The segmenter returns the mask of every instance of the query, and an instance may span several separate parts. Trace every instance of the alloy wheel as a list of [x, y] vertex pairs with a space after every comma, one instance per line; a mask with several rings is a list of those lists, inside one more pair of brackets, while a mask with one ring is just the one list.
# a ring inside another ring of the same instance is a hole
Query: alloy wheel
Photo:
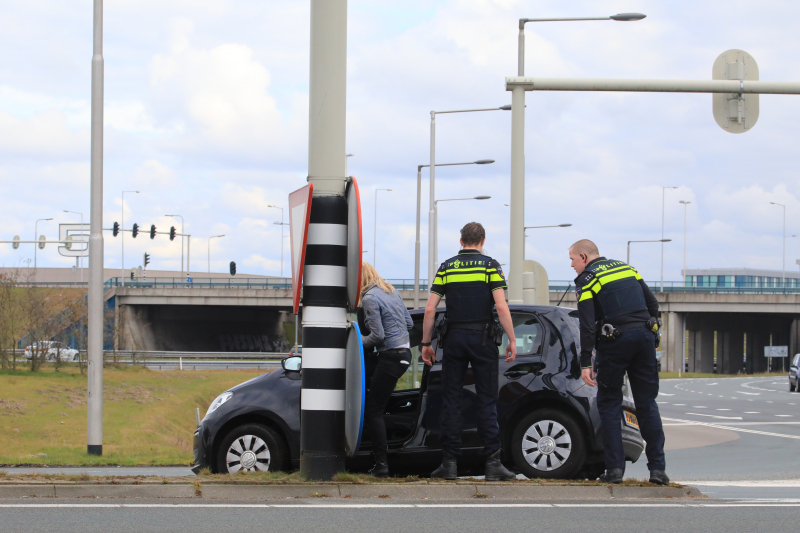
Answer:
[[234, 440], [229, 447], [226, 456], [226, 466], [229, 474], [234, 474], [241, 470], [246, 471], [268, 471], [270, 466], [270, 460], [271, 458], [269, 448], [265, 441], [254, 435], [244, 435]]
[[568, 459], [572, 451], [572, 438], [564, 426], [554, 420], [539, 420], [529, 427], [523, 436], [521, 444], [523, 456], [532, 467], [540, 471], [552, 471], [562, 466]]

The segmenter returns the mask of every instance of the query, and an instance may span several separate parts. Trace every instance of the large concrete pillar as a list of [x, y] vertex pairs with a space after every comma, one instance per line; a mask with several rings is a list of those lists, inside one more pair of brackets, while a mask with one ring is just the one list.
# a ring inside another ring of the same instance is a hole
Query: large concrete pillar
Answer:
[[770, 345], [770, 334], [769, 329], [766, 324], [756, 316], [749, 317], [746, 331], [747, 333], [746, 351], [747, 355], [747, 363], [746, 365], [748, 373], [762, 373], [767, 371], [767, 360], [764, 356], [764, 347]]
[[670, 313], [662, 313], [663, 330], [661, 340], [661, 365], [662, 371], [669, 372], [677, 372], [683, 361], [684, 353], [684, 344], [683, 340], [684, 324], [686, 317], [685, 313], [668, 312]]
[[724, 313], [719, 316], [717, 322], [717, 372], [723, 374], [735, 374], [743, 370], [745, 320], [740, 314], [732, 313]]
[[689, 332], [690, 344], [689, 348], [690, 362], [689, 364], [690, 372], [705, 373], [713, 373], [714, 369], [714, 334], [715, 330], [712, 318], [707, 313], [694, 313], [688, 316], [687, 328]]

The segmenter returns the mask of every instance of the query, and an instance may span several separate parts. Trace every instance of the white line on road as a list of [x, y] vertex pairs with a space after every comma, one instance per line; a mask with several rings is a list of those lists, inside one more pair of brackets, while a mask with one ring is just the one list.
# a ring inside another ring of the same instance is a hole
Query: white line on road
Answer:
[[0, 508], [35, 509], [47, 508], [64, 509], [108, 508], [151, 509], [155, 508], [176, 509], [187, 508], [196, 509], [201, 508], [218, 509], [223, 508], [240, 509], [366, 509], [401, 508], [445, 508], [460, 509], [487, 508], [616, 508], [620, 509], [643, 508], [707, 508], [730, 507], [800, 507], [800, 502], [793, 500], [745, 501], [726, 503], [585, 503], [511, 503], [495, 504], [461, 503], [429, 504], [289, 504], [129, 504], [0, 504]]
[[673, 396], [676, 394], [670, 394], [659, 392], [659, 396]]
[[737, 393], [741, 394], [750, 395], [760, 395], [760, 393], [755, 393], [740, 391]]
[[734, 420], [743, 420], [743, 418], [741, 417], [730, 417], [715, 415], [706, 414], [692, 413], [685, 413], [686, 415], [690, 415], [708, 417], [717, 419]]
[[[715, 428], [739, 432], [778, 437], [791, 439], [800, 440], [800, 436], [796, 435], [790, 435], [767, 432], [736, 427], [717, 424], [713, 423], [699, 422], [695, 421], [694, 423], [698, 425], [702, 425]], [[663, 418], [661, 419], [673, 422], [693, 422], [687, 420], [668, 418]]]

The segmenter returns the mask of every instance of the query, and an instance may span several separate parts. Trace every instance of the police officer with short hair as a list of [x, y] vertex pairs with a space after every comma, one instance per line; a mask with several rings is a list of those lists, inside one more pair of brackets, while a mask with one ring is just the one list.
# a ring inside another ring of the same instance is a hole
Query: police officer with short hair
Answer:
[[510, 362], [516, 358], [516, 342], [510, 313], [503, 289], [507, 288], [501, 267], [498, 262], [482, 253], [485, 236], [483, 225], [472, 221], [461, 229], [461, 252], [441, 264], [431, 287], [423, 321], [422, 359], [430, 366], [435, 360], [435, 353], [431, 346], [431, 341], [437, 308], [441, 298], [445, 296], [447, 329], [443, 339], [439, 339], [444, 354], [442, 364], [442, 386], [441, 441], [443, 449], [443, 463], [431, 475], [436, 478], [457, 479], [457, 459], [461, 454], [461, 405], [465, 375], [468, 365], [472, 367], [477, 398], [478, 433], [484, 445], [482, 453], [486, 460], [485, 477], [491, 481], [515, 479], [515, 475], [501, 464], [501, 446], [497, 414], [499, 355], [493, 332], [493, 306], [497, 308], [498, 317], [509, 339], [505, 361]]
[[[600, 257], [598, 248], [592, 241], [584, 239], [573, 244], [569, 250], [571, 265], [578, 274], [575, 279], [580, 328], [582, 379], [588, 386], [598, 386], [597, 403], [600, 415], [606, 471], [599, 479], [605, 483], [622, 483], [625, 467], [625, 458], [621, 433], [622, 415], [622, 388], [624, 377], [627, 371], [642, 436], [646, 442], [646, 452], [651, 483], [665, 485], [670, 483], [665, 471], [664, 434], [656, 399], [659, 389], [659, 381], [655, 349], [658, 329], [658, 302], [637, 271], [623, 262]], [[596, 347], [596, 384], [592, 377], [592, 351]]]

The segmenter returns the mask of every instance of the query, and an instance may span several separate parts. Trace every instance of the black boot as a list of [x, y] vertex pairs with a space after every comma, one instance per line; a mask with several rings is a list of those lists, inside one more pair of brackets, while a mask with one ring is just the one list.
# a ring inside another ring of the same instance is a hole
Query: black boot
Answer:
[[443, 459], [441, 464], [431, 475], [432, 478], [442, 478], [448, 480], [455, 480], [457, 477], [457, 458], [445, 451], [443, 454]]
[[388, 461], [386, 453], [375, 453], [375, 465], [367, 472], [372, 476], [380, 478], [384, 478], [389, 476], [389, 470]]
[[665, 471], [663, 470], [651, 470], [650, 475], [649, 482], [660, 485], [669, 485], [670, 481]]
[[503, 481], [516, 479], [516, 475], [512, 472], [505, 468], [500, 459], [501, 455], [501, 450], [499, 450], [486, 459], [485, 468], [485, 481]]
[[618, 484], [622, 483], [624, 474], [624, 469], [618, 468], [610, 468], [612, 469], [607, 469], [605, 473], [600, 476], [599, 479], [602, 483], [614, 484]]

